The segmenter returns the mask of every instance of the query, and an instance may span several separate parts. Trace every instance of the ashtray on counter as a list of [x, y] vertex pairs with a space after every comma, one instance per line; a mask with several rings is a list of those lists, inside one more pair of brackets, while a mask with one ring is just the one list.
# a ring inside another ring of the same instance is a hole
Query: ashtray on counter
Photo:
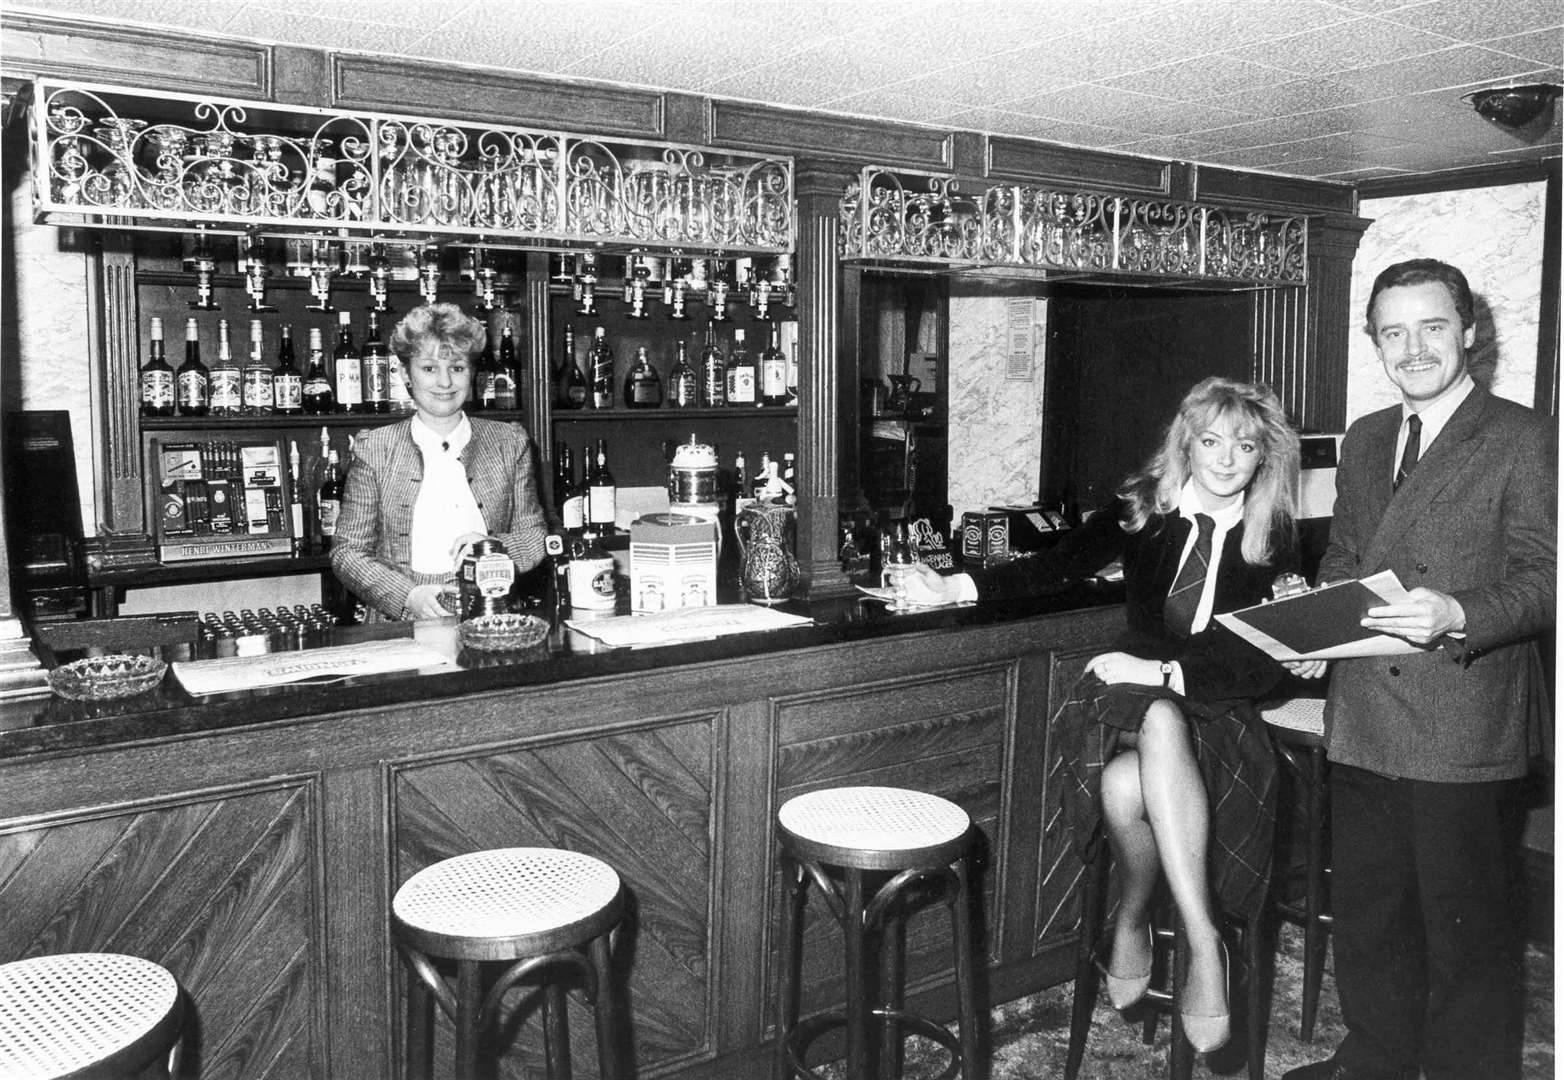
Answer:
[[161, 681], [168, 665], [162, 660], [142, 655], [111, 654], [78, 660], [47, 671], [47, 677], [53, 691], [60, 696], [74, 700], [89, 701], [123, 698], [153, 690]]
[[458, 624], [459, 635], [463, 646], [482, 651], [515, 651], [530, 648], [544, 642], [550, 631], [550, 623], [530, 614], [504, 613], [476, 617]]

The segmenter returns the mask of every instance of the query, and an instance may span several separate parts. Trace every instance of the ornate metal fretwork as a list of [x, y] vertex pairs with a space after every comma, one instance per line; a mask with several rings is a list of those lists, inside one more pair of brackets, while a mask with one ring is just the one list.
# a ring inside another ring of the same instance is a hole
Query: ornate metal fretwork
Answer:
[[968, 193], [956, 177], [868, 167], [848, 187], [840, 202], [842, 259], [940, 270], [985, 269], [1029, 271], [1051, 276], [1113, 276], [1132, 282], [1265, 286], [1303, 285], [1307, 278], [1306, 219], [1201, 204], [1013, 183], [978, 186]]
[[35, 82], [31, 134], [37, 219], [51, 223], [174, 230], [203, 226], [221, 231], [484, 242], [498, 246], [567, 247], [585, 245], [698, 252], [773, 253], [793, 250], [795, 228], [792, 160], [660, 143], [600, 140], [561, 132], [377, 114], [344, 112], [114, 88], [40, 78]]

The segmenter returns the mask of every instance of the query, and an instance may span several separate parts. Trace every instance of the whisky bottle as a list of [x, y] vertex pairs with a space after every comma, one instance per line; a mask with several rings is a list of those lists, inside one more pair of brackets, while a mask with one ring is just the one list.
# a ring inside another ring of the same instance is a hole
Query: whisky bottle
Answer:
[[390, 373], [391, 359], [387, 348], [380, 335], [378, 312], [370, 310], [368, 314], [368, 327], [366, 333], [366, 340], [361, 352], [360, 360], [362, 407], [365, 413], [383, 414], [390, 411]]
[[334, 539], [342, 498], [342, 486], [337, 451], [333, 448], [328, 454], [324, 477], [317, 496], [317, 512], [322, 551], [330, 551]]
[[333, 351], [335, 411], [360, 412], [362, 404], [362, 379], [358, 354], [353, 345], [350, 313], [345, 310], [338, 312], [339, 326], [337, 343]]
[[279, 346], [278, 363], [273, 375], [274, 410], [280, 414], [296, 415], [302, 412], [302, 398], [303, 376], [297, 365], [290, 325], [284, 325], [281, 329], [281, 341]]
[[233, 358], [228, 320], [219, 319], [218, 357], [209, 372], [209, 413], [214, 416], [239, 416], [243, 407], [241, 370]]
[[726, 364], [724, 356], [715, 339], [714, 323], [708, 320], [705, 343], [700, 360], [700, 382], [702, 402], [706, 406], [719, 407], [726, 404]]
[[727, 405], [748, 407], [756, 405], [756, 367], [752, 357], [745, 347], [745, 331], [741, 328], [736, 328], [727, 366], [726, 385]]
[[696, 407], [700, 404], [698, 376], [687, 360], [685, 342], [681, 339], [676, 346], [676, 361], [668, 376], [668, 400], [672, 406], [682, 408]]
[[243, 412], [247, 415], [264, 415], [272, 413], [274, 406], [274, 374], [266, 363], [263, 352], [263, 331], [261, 319], [253, 319], [250, 323], [250, 342], [248, 358], [241, 374], [241, 392]]
[[788, 400], [786, 359], [780, 348], [779, 324], [771, 323], [769, 343], [762, 354], [760, 365], [760, 385], [759, 404], [769, 407], [784, 406]]
[[494, 408], [501, 410], [516, 410], [519, 404], [519, 389], [514, 337], [511, 327], [508, 325], [503, 328], [500, 342], [498, 364], [494, 379]]
[[663, 389], [660, 377], [650, 362], [645, 347], [639, 347], [634, 362], [625, 377], [623, 392], [625, 407], [636, 409], [655, 408], [661, 406], [663, 398]]
[[416, 409], [409, 389], [407, 369], [401, 358], [390, 352], [388, 347], [388, 366], [389, 412], [399, 414], [410, 414]]
[[209, 373], [201, 359], [197, 325], [195, 319], [188, 319], [186, 329], [185, 360], [175, 372], [175, 390], [178, 411], [181, 415], [204, 416], [209, 412], [210, 396]]
[[335, 411], [335, 395], [326, 372], [322, 332], [319, 327], [311, 327], [309, 333], [310, 356], [304, 378], [302, 390], [303, 412], [317, 416]]
[[606, 340], [604, 328], [600, 326], [595, 328], [593, 345], [589, 354], [589, 362], [591, 373], [591, 400], [593, 409], [609, 409], [613, 407], [614, 389], [614, 359], [612, 351]]

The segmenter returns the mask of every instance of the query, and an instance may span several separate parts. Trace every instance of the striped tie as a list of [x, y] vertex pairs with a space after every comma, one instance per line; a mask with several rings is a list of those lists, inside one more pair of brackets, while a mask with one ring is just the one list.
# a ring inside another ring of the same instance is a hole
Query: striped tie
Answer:
[[1189, 637], [1201, 598], [1211, 556], [1215, 521], [1207, 514], [1195, 514], [1195, 520], [1198, 530], [1198, 536], [1193, 549], [1181, 568], [1165, 602], [1164, 611], [1164, 624], [1171, 632], [1181, 637]]

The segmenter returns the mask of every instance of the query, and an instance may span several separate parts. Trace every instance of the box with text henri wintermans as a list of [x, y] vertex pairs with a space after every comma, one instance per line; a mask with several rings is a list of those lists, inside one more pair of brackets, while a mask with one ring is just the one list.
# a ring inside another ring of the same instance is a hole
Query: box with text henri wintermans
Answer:
[[238, 436], [213, 440], [191, 440], [174, 436], [150, 440], [147, 471], [148, 505], [160, 562], [173, 562], [287, 555], [293, 551], [293, 535], [288, 507], [290, 478], [281, 439], [260, 436]]

